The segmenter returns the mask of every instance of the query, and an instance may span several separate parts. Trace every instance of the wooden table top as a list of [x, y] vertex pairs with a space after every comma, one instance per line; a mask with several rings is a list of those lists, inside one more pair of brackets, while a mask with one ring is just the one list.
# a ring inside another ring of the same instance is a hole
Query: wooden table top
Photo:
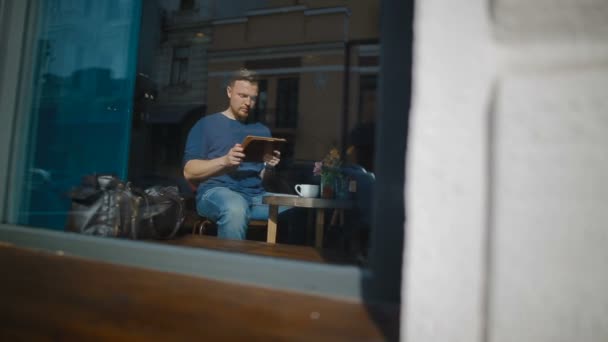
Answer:
[[325, 199], [321, 198], [311, 198], [301, 197], [294, 195], [272, 195], [263, 197], [263, 203], [271, 205], [275, 205], [296, 207], [328, 209], [349, 209], [354, 207], [355, 202], [351, 200]]
[[3, 275], [0, 284], [0, 340], [64, 340], [87, 341], [95, 340], [162, 341], [275, 341], [279, 340], [318, 341], [374, 341], [397, 340], [399, 319], [398, 305], [382, 306], [355, 303], [322, 297], [255, 287], [195, 277], [98, 262], [75, 257], [13, 247], [0, 242], [0, 267]]

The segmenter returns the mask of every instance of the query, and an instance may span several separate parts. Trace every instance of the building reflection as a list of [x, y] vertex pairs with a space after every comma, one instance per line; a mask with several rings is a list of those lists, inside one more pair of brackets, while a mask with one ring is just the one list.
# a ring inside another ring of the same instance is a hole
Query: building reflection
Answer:
[[[139, 151], [132, 150], [131, 175], [155, 172], [174, 180], [181, 178], [181, 155], [188, 129], [202, 116], [226, 109], [225, 89], [229, 72], [244, 67], [255, 70], [261, 75], [259, 100], [249, 120], [265, 122], [275, 136], [287, 138], [290, 144], [284, 153], [284, 161], [320, 160], [332, 147], [346, 149], [358, 127], [376, 120], [375, 97], [378, 69], [379, 1], [179, 1], [164, 0], [157, 3], [145, 1], [143, 11], [158, 13], [158, 20], [149, 20], [155, 15], [144, 16], [140, 45], [144, 50], [141, 55], [154, 55], [145, 73], [154, 83], [155, 100], [144, 99], [145, 106], [140, 106], [134, 127], [135, 136], [145, 137], [146, 144], [139, 143]], [[145, 43], [156, 31], [159, 37], [155, 46]], [[134, 162], [137, 155], [146, 157]]]

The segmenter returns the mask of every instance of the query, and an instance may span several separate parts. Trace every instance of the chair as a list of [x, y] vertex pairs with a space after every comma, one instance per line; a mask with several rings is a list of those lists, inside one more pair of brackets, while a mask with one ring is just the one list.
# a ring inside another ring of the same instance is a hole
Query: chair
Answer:
[[375, 174], [358, 165], [348, 165], [341, 169], [343, 174], [356, 182], [357, 191], [354, 196], [355, 203], [355, 207], [349, 220], [345, 223], [341, 223], [341, 238], [344, 248], [350, 249], [355, 248], [354, 252], [360, 254], [365, 254], [367, 246], [367, 237], [371, 224], [372, 214], [373, 192], [375, 181]]
[[[199, 220], [193, 224], [192, 229], [192, 235], [212, 235], [213, 228], [216, 228], [216, 223], [209, 219], [205, 217], [199, 215]], [[267, 220], [250, 220], [248, 224], [250, 228], [267, 228]]]
[[356, 206], [358, 210], [359, 219], [362, 223], [370, 225], [371, 221], [371, 208], [373, 201], [373, 189], [375, 182], [375, 174], [366, 170], [366, 169], [359, 165], [350, 165], [342, 168], [342, 174], [355, 180], [357, 189], [355, 196]]
[[[216, 228], [216, 223], [210, 219], [206, 217], [199, 215], [196, 209], [196, 204], [195, 200], [196, 188], [193, 184], [187, 181], [189, 187], [192, 192], [193, 196], [187, 199], [186, 209], [196, 214], [196, 218], [193, 219], [191, 231], [192, 235], [213, 235], [213, 228]], [[267, 228], [267, 220], [250, 220], [248, 224], [250, 228]]]

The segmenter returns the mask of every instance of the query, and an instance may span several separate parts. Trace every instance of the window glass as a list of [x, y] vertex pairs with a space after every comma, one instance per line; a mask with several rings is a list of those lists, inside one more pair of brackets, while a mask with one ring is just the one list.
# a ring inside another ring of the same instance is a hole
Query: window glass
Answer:
[[[315, 163], [323, 160], [334, 150], [339, 153], [342, 170], [339, 179], [332, 180], [333, 199], [341, 194], [351, 201], [354, 208], [343, 213], [327, 209], [324, 222], [325, 236], [322, 246], [359, 262], [366, 257], [371, 226], [372, 197], [375, 179], [374, 168], [376, 101], [379, 55], [379, 1], [273, 1], [88, 0], [79, 1], [55, 0], [41, 12], [38, 34], [30, 112], [22, 119], [24, 130], [20, 136], [24, 158], [14, 164], [12, 198], [17, 205], [11, 214], [15, 223], [63, 230], [71, 204], [68, 193], [90, 174], [113, 174], [142, 188], [154, 185], [177, 185], [182, 196], [189, 202], [188, 215], [196, 216], [194, 187], [183, 179], [182, 160], [189, 130], [202, 118], [225, 110], [229, 106], [226, 89], [230, 73], [243, 68], [255, 71], [259, 77], [257, 101], [247, 120], [261, 123], [268, 127], [272, 136], [286, 139], [274, 181], [264, 185], [268, 191], [295, 195], [295, 184], [321, 184], [321, 177], [313, 172]], [[312, 246], [315, 232], [310, 230], [295, 243]], [[279, 227], [280, 242], [291, 243], [288, 231]], [[315, 215], [303, 216], [302, 222], [313, 223]], [[264, 233], [249, 238], [265, 241]]]
[[[132, 181], [142, 184], [149, 180], [171, 184], [184, 183], [180, 161], [188, 131], [201, 118], [222, 112], [228, 108], [227, 88], [231, 73], [242, 68], [255, 71], [259, 76], [257, 101], [247, 118], [248, 123], [260, 122], [269, 128], [272, 136], [287, 139], [274, 180], [266, 184], [266, 190], [294, 195], [296, 184], [321, 184], [321, 177], [313, 173], [315, 162], [323, 161], [333, 148], [340, 154], [341, 166], [352, 171], [342, 173], [335, 186], [346, 189], [342, 194], [354, 201], [355, 209], [346, 211], [342, 217], [331, 210], [326, 211], [324, 248], [364, 260], [368, 246], [375, 179], [374, 169], [376, 100], [379, 66], [379, 1], [267, 1], [197, 1], [194, 12], [183, 13], [185, 1], [162, 1], [158, 4], [167, 24], [160, 27], [163, 40], [152, 51], [155, 57], [150, 76], [159, 95], [148, 105], [149, 116], [164, 112], [165, 122], [144, 120], [138, 129], [149, 143], [133, 140], [132, 145], [141, 147], [130, 156], [153, 155], [155, 166], [142, 169], [140, 163], [130, 170], [141, 172]], [[142, 27], [141, 39], [145, 41], [158, 26]], [[195, 198], [190, 186], [182, 185], [186, 197]], [[314, 232], [309, 232], [305, 244], [313, 245]], [[265, 241], [265, 231], [258, 235], [247, 238]], [[283, 228], [279, 224], [279, 239]], [[316, 221], [304, 216], [302, 220]], [[181, 77], [180, 70], [188, 70]]]
[[299, 79], [296, 77], [290, 77], [288, 78], [279, 78], [277, 85], [277, 94], [276, 111], [277, 115], [276, 126], [278, 128], [296, 128], [298, 119], [298, 84]]
[[183, 83], [186, 83], [187, 79], [188, 71], [189, 47], [178, 47], [174, 49], [173, 60], [171, 70], [171, 83], [175, 85]]
[[252, 114], [248, 118], [248, 122], [252, 123], [256, 122], [260, 122], [268, 125], [267, 115], [268, 93], [268, 80], [264, 79], [260, 79], [258, 86], [258, 98]]
[[[8, 218], [12, 223], [63, 230], [70, 205], [69, 190], [80, 182], [83, 175], [98, 173], [114, 174], [120, 177], [127, 177], [131, 116], [140, 10], [138, 1], [84, 0], [80, 1], [56, 0], [41, 9], [36, 36], [35, 66], [26, 65], [34, 71], [32, 80], [23, 80], [31, 84], [29, 112], [19, 118], [22, 129], [15, 144], [19, 149], [13, 162], [12, 183], [13, 191], [9, 194], [12, 208]], [[126, 10], [123, 16], [110, 18], [105, 15], [110, 6]]]
[[190, 10], [194, 9], [194, 0], [181, 0], [180, 3], [180, 9], [183, 10]]

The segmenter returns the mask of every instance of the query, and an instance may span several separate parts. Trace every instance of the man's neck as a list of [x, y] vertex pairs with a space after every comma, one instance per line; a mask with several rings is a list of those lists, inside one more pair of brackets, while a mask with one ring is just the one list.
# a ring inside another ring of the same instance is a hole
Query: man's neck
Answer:
[[236, 117], [229, 108], [221, 112], [221, 113], [228, 118], [233, 120], [237, 120]]
[[229, 108], [222, 112], [221, 112], [223, 115], [232, 120], [234, 120], [239, 122], [244, 123], [245, 120], [243, 118], [243, 120], [239, 118], [232, 112], [230, 108]]

